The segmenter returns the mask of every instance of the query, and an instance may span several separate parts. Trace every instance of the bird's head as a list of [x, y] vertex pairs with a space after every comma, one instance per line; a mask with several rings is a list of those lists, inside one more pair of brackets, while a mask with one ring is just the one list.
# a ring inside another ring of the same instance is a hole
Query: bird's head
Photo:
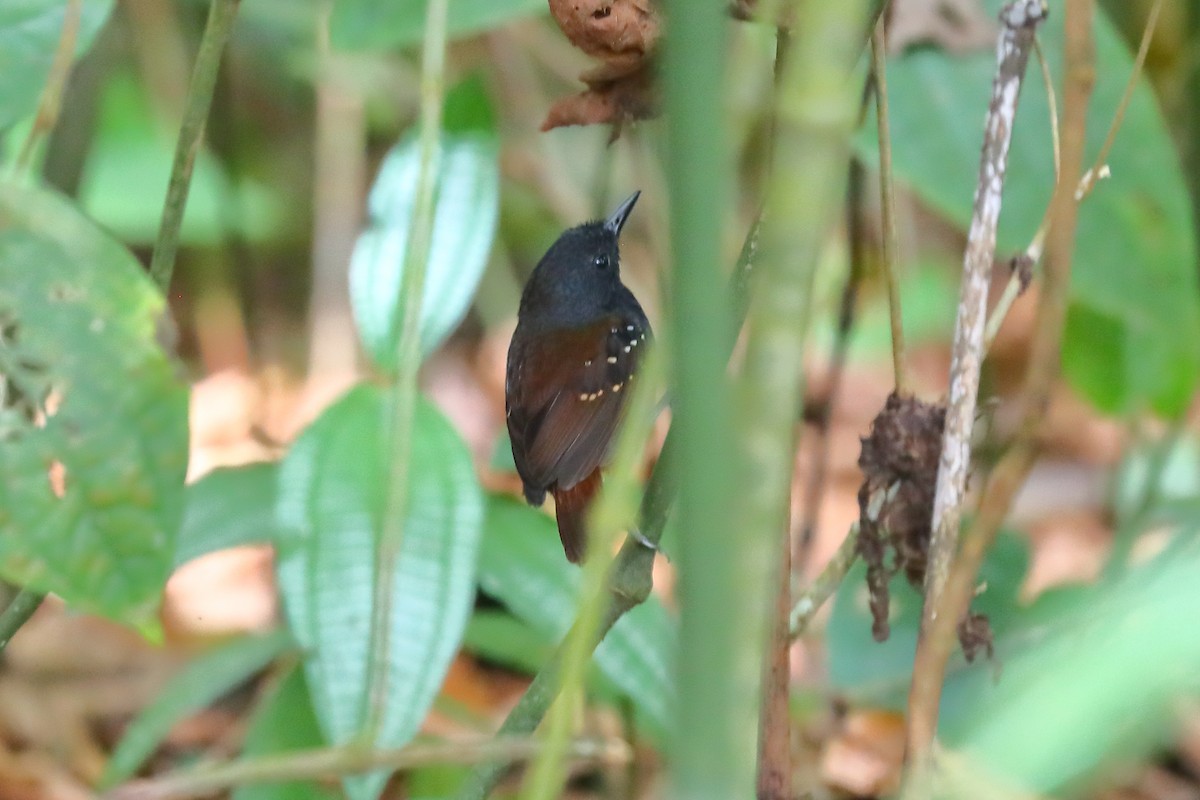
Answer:
[[620, 286], [618, 238], [641, 193], [635, 191], [605, 219], [588, 222], [565, 231], [545, 254], [531, 276], [522, 297], [521, 307], [522, 315], [535, 314], [551, 325], [574, 325], [606, 312], [614, 293]]

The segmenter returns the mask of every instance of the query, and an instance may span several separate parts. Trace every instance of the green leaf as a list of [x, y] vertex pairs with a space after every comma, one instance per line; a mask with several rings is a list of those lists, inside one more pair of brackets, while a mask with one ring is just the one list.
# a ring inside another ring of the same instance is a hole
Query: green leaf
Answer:
[[494, 610], [479, 610], [472, 615], [466, 630], [463, 643], [464, 649], [500, 665], [533, 675], [552, 654], [554, 642], [548, 636], [505, 612]]
[[[243, 757], [252, 758], [320, 747], [324, 744], [315, 714], [303, 670], [297, 668], [290, 671], [287, 675], [255, 711], [250, 723], [243, 750]], [[335, 800], [341, 793], [311, 781], [294, 781], [280, 784], [256, 784], [237, 788], [233, 794], [233, 800]]]
[[[448, 127], [442, 135], [438, 165], [434, 223], [425, 280], [420, 326], [421, 351], [427, 355], [444, 340], [465, 315], [487, 262], [496, 230], [499, 190], [498, 143], [481, 83], [470, 79], [447, 96], [447, 122], [463, 121], [464, 127]], [[365, 348], [380, 369], [391, 370], [395, 368], [400, 321], [400, 293], [420, 162], [419, 142], [410, 134], [394, 147], [385, 159], [369, 198], [370, 223], [355, 247], [351, 265], [350, 286], [355, 316]]]
[[1200, 551], [1193, 545], [1130, 572], [1123, 580], [1076, 589], [1070, 603], [1057, 603], [1053, 614], [1040, 621], [1027, 646], [1005, 662], [1001, 678], [987, 695], [978, 695], [952, 745], [973, 755], [978, 763], [1016, 787], [1041, 796], [1075, 794], [1068, 789], [1109, 761], [1127, 765], [1160, 743], [1163, 736], [1177, 725], [1181, 697], [1198, 695], [1196, 666], [1200, 661], [1200, 640], [1193, 621], [1200, 615], [1200, 594], [1196, 590]]
[[[486, 532], [480, 554], [479, 588], [504, 603], [513, 614], [554, 643], [560, 640], [573, 622], [578, 604], [579, 571], [564, 558], [553, 519], [509, 497], [497, 495], [488, 498]], [[672, 662], [678, 629], [658, 597], [652, 594], [647, 601], [624, 615], [598, 647], [593, 660], [603, 678], [632, 700], [642, 726], [661, 742], [671, 727], [674, 690]]]
[[0, 412], [0, 573], [8, 580], [58, 594], [77, 608], [134, 623], [151, 621], [174, 557], [174, 540], [181, 514], [187, 453], [187, 394], [170, 362], [155, 340], [155, 329], [163, 310], [163, 300], [132, 254], [80, 215], [66, 200], [46, 190], [0, 185], [0, 373], [7, 377], [5, 402]]
[[[1200, 367], [1200, 291], [1197, 287], [1196, 252], [1189, 199], [1176, 149], [1146, 80], [1137, 86], [1108, 160], [1113, 178], [1100, 182], [1080, 208], [1063, 367], [1070, 382], [1103, 411], [1128, 413], [1148, 406], [1167, 416], [1182, 413], [1191, 397]], [[982, 138], [982, 124], [995, 63], [991, 48], [961, 57], [931, 48], [919, 48], [891, 60], [888, 74], [895, 170], [928, 204], [965, 228], [971, 212]], [[1054, 180], [1048, 106], [1037, 64], [1030, 62], [1012, 140], [998, 239], [999, 259], [1024, 249], [1037, 229], [1052, 192]], [[1096, 83], [1088, 114], [1086, 158], [1089, 162], [1098, 152], [1132, 70], [1131, 55], [1107, 17], [1096, 15]], [[1053, 71], [1062, 65], [1063, 13], [1052, 14], [1038, 36]], [[868, 159], [877, 159], [874, 126], [858, 137], [859, 151]], [[999, 9], [999, 0], [985, 3], [992, 14]]]
[[[386, 437], [379, 435], [390, 423], [386, 397], [374, 386], [359, 386], [324, 412], [297, 440], [281, 467], [277, 516], [280, 533], [278, 576], [289, 625], [307, 653], [305, 670], [325, 739], [337, 746], [356, 740], [364, 726], [378, 540], [386, 501], [387, 467]], [[395, 593], [391, 599], [388, 701], [378, 741], [380, 747], [400, 747], [414, 737], [432, 702], [461, 640], [475, 594], [474, 572], [482, 518], [482, 497], [468, 449], [450, 425], [428, 402], [418, 405], [411, 445], [409, 510], [394, 579]], [[388, 776], [382, 772], [345, 781], [352, 798], [376, 797]]]
[[[61, 37], [66, 7], [64, 0], [5, 0], [0, 6], [0, 134], [18, 121], [33, 114], [36, 110]], [[77, 56], [84, 54], [111, 11], [114, 0], [83, 0], [75, 51]]]
[[143, 710], [127, 729], [120, 743], [110, 759], [100, 780], [100, 789], [107, 789], [133, 776], [155, 750], [177, 722], [205, 708], [249, 678], [295, 643], [286, 631], [276, 631], [269, 634], [243, 637], [233, 640], [196, 659], [171, 680], [152, 704]]
[[176, 566], [209, 553], [242, 545], [274, 541], [276, 490], [279, 469], [275, 463], [257, 463], [233, 468], [217, 469], [187, 487], [185, 495], [185, 510], [176, 548], [175, 559]]
[[[390, 0], [384, 3], [373, 0], [339, 0], [334, 10], [331, 25], [331, 38], [335, 47], [349, 50], [401, 47], [419, 43], [423, 36], [427, 3], [423, 0]], [[487, 30], [517, 19], [544, 12], [548, 9], [544, 0], [450, 0], [446, 30], [451, 39]]]

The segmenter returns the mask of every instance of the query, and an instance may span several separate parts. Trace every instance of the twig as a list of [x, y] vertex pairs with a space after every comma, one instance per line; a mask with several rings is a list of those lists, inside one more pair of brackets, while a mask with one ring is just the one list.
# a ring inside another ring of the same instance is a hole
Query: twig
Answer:
[[0, 653], [2, 653], [18, 630], [32, 617], [45, 598], [45, 594], [22, 588], [0, 615]]
[[52, 131], [59, 117], [63, 93], [74, 57], [82, 9], [82, 0], [67, 0], [62, 29], [33, 124], [14, 163], [14, 173], [20, 173], [28, 167], [37, 141], [44, 135]]
[[908, 747], [918, 771], [927, 765], [935, 735], [940, 694], [947, 661], [954, 646], [956, 626], [968, 608], [979, 567], [1036, 455], [1036, 436], [1049, 402], [1053, 382], [1058, 374], [1062, 332], [1066, 315], [1070, 266], [1073, 253], [1078, 205], [1075, 194], [1082, 167], [1088, 101], [1093, 83], [1092, 0], [1071, 0], [1067, 2], [1062, 170], [1051, 205], [1051, 223], [1044, 283], [1040, 299], [1030, 362], [1020, 402], [1022, 424], [1014, 442], [990, 476], [976, 518], [954, 565], [935, 613], [923, 633], [915, 659], [909, 700]]
[[[1105, 140], [1092, 167], [1087, 170], [1081, 178], [1076, 191], [1076, 201], [1081, 202], [1088, 197], [1098, 181], [1109, 176], [1107, 158], [1141, 75], [1162, 5], [1162, 0], [1157, 0], [1149, 13], [1132, 69], [1121, 99], [1108, 128]], [[1015, 270], [989, 317], [985, 337], [985, 352], [989, 351], [1012, 305], [1028, 283], [1031, 272], [1041, 258], [1050, 216], [1048, 207], [1040, 225], [1023, 254], [1017, 256], [1015, 260], [1022, 268]], [[1054, 148], [1056, 182], [1060, 173], [1060, 152], [1057, 109], [1053, 87], [1045, 60], [1035, 38], [1035, 51], [1042, 69], [1050, 106], [1051, 130]]]
[[419, 150], [420, 158], [412, 222], [399, 293], [401, 323], [398, 346], [399, 352], [394, 375], [389, 437], [389, 473], [385, 509], [377, 554], [370, 638], [370, 659], [367, 672], [367, 702], [363, 740], [373, 746], [383, 727], [388, 700], [388, 680], [391, 655], [392, 608], [397, 560], [402, 546], [409, 499], [411, 432], [418, 399], [417, 376], [420, 365], [420, 321], [425, 277], [433, 230], [443, 103], [448, 0], [430, 0], [426, 7], [421, 83]]
[[871, 64], [876, 108], [880, 179], [882, 235], [881, 239], [882, 269], [887, 287], [895, 390], [896, 394], [903, 395], [908, 391], [905, 369], [905, 348], [898, 280], [896, 272], [897, 233], [895, 215], [895, 199], [886, 70], [887, 53], [886, 20], [881, 17], [874, 27], [871, 37]]
[[793, 642], [804, 634], [816, 613], [829, 598], [835, 593], [844, 578], [857, 559], [858, 555], [857, 546], [859, 530], [856, 522], [851, 527], [842, 543], [820, 574], [796, 599], [789, 616], [789, 636]]
[[[491, 759], [502, 759], [508, 762], [525, 760], [539, 753], [543, 745], [536, 740], [525, 738], [493, 738], [474, 742], [445, 742], [410, 745], [400, 749], [364, 750], [349, 748], [328, 748], [302, 751], [213, 765], [203, 765], [165, 777], [132, 781], [113, 790], [105, 796], [107, 800], [178, 800], [209, 795], [227, 788], [255, 784], [340, 777], [384, 768], [395, 771], [433, 764], [472, 764]], [[576, 740], [570, 744], [569, 755], [575, 759], [621, 764], [630, 758], [629, 747], [619, 740]]]
[[216, 82], [221, 56], [232, 30], [240, 0], [212, 0], [206, 26], [201, 41], [189, 89], [159, 230], [151, 260], [150, 275], [163, 293], [167, 293], [175, 264], [180, 232], [195, 160], [201, 146], [207, 117]]
[[[987, 120], [972, 218], [964, 260], [962, 284], [953, 345], [948, 403], [933, 510], [922, 624], [922, 631], [927, 630], [936, 618], [956, 545], [970, 462], [970, 441], [975, 415], [981, 363], [989, 278], [994, 258], [997, 224], [1017, 101], [1036, 27], [1047, 15], [1045, 0], [1016, 0], [1006, 5], [1000, 15], [1002, 27], [997, 46], [997, 67]], [[924, 731], [909, 740], [925, 741]]]

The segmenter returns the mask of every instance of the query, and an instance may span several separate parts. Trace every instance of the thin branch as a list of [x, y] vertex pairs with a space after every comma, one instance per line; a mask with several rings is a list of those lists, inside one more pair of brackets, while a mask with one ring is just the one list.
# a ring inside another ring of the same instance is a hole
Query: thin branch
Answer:
[[789, 616], [789, 636], [793, 642], [804, 634], [815, 615], [827, 600], [835, 593], [848, 572], [858, 558], [857, 546], [859, 530], [856, 522], [850, 529], [838, 549], [817, 578], [796, 598]]
[[871, 64], [876, 108], [880, 179], [882, 235], [881, 239], [882, 267], [887, 287], [895, 390], [898, 395], [906, 394], [908, 387], [905, 369], [905, 348], [898, 280], [896, 269], [897, 238], [893, 170], [886, 68], [887, 56], [886, 20], [881, 17], [873, 28], [871, 39]]
[[2, 653], [18, 630], [29, 620], [40, 606], [46, 594], [22, 588], [0, 615], [0, 653]]
[[206, 26], [201, 41], [189, 89], [159, 230], [151, 260], [150, 275], [162, 292], [167, 292], [174, 269], [180, 233], [195, 160], [200, 149], [216, 82], [222, 53], [230, 36], [240, 0], [212, 0]]
[[[164, 777], [131, 781], [105, 795], [106, 800], [179, 800], [210, 795], [221, 790], [245, 785], [303, 780], [329, 779], [381, 769], [397, 771], [433, 764], [471, 764], [492, 759], [514, 762], [529, 759], [541, 751], [542, 743], [526, 738], [491, 738], [482, 741], [416, 744], [397, 749], [367, 751], [351, 748], [330, 748], [300, 751], [227, 763], [199, 766]], [[623, 763], [630, 758], [629, 746], [618, 740], [576, 740], [570, 744], [569, 755], [574, 759], [607, 763]]]
[[14, 173], [18, 173], [28, 168], [37, 141], [54, 129], [59, 116], [64, 89], [68, 79], [75, 52], [82, 11], [82, 0], [67, 0], [62, 29], [33, 124], [14, 163]]
[[947, 661], [954, 646], [956, 626], [968, 609], [980, 565], [1036, 455], [1036, 435], [1042, 423], [1059, 366], [1062, 333], [1065, 322], [1078, 207], [1075, 192], [1082, 168], [1087, 108], [1094, 78], [1092, 28], [1092, 0], [1071, 0], [1067, 3], [1062, 171], [1052, 200], [1046, 269], [1027, 375], [1020, 402], [1022, 424], [1014, 442], [990, 476], [976, 518], [949, 575], [949, 579], [919, 643], [915, 659], [909, 701], [909, 752], [918, 768], [926, 767], [936, 728], [940, 693]]
[[[949, 395], [932, 519], [922, 623], [923, 640], [941, 610], [941, 597], [955, 552], [970, 463], [970, 442], [975, 416], [983, 348], [989, 278], [995, 254], [996, 230], [1018, 97], [1036, 27], [1048, 13], [1044, 0], [1013, 0], [1000, 13], [1002, 26], [997, 45], [997, 67], [987, 120], [974, 206], [964, 261], [962, 285], [953, 345]], [[909, 733], [910, 755], [920, 762], [927, 755], [937, 711], [910, 706]], [[929, 704], [929, 698], [921, 694], [919, 702]]]
[[[1121, 99], [1108, 128], [1105, 140], [1092, 167], [1087, 170], [1081, 178], [1076, 191], [1076, 201], [1081, 202], [1088, 197], [1099, 180], [1110, 176], [1107, 158], [1143, 70], [1145, 61], [1162, 5], [1162, 0], [1157, 0], [1149, 13], [1132, 69]], [[1025, 251], [1013, 260], [1018, 265], [989, 317], [985, 335], [985, 352], [989, 351], [1012, 305], [1028, 284], [1033, 269], [1041, 259], [1050, 217], [1048, 207], [1039, 227]], [[1052, 136], [1054, 148], [1056, 182], [1060, 173], [1060, 151], [1056, 100], [1047, 65], [1035, 38], [1035, 51], [1042, 69], [1050, 106]]]
[[420, 322], [426, 270], [432, 239], [441, 129], [449, 0], [430, 0], [426, 7], [421, 83], [419, 150], [420, 156], [413, 214], [399, 293], [401, 323], [393, 387], [389, 437], [389, 474], [385, 510], [377, 553], [372, 613], [363, 740], [373, 746], [382, 730], [388, 703], [388, 687], [391, 658], [392, 613], [397, 560], [401, 550], [408, 507], [411, 472], [411, 432], [418, 399], [417, 378], [420, 365]]
[[1108, 176], [1107, 159], [1143, 69], [1164, 0], [1156, 0], [1149, 13], [1135, 59], [1132, 71], [1105, 138], [1093, 164], [1082, 176], [1079, 187], [1076, 191], [1076, 200], [1082, 200], [1091, 190], [1096, 181]]

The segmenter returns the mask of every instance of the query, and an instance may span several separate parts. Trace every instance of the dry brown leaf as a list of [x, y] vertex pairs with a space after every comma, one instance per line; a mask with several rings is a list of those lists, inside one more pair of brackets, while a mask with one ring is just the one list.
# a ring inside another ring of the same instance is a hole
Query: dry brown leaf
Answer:
[[541, 126], [542, 132], [563, 126], [602, 124], [610, 123], [614, 125], [613, 140], [618, 136], [622, 125], [627, 122], [654, 117], [658, 112], [659, 104], [653, 80], [653, 70], [647, 61], [640, 69], [614, 77], [606, 73], [597, 73], [583, 77], [589, 88], [582, 93], [559, 99], [551, 108]]
[[630, 73], [640, 68], [653, 51], [660, 35], [659, 16], [650, 0], [549, 0], [550, 10], [563, 32], [574, 45], [589, 55], [599, 59], [618, 73]]

